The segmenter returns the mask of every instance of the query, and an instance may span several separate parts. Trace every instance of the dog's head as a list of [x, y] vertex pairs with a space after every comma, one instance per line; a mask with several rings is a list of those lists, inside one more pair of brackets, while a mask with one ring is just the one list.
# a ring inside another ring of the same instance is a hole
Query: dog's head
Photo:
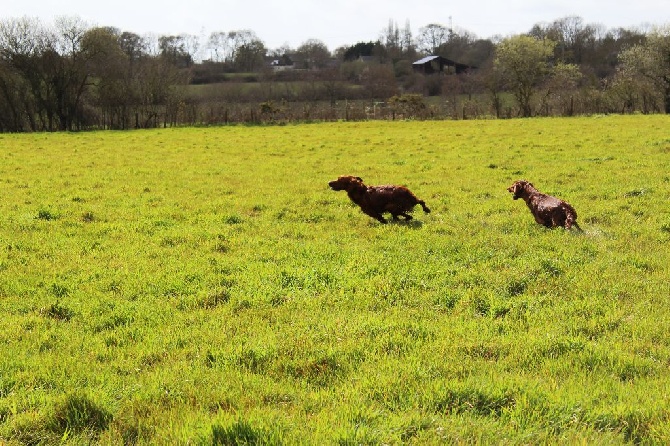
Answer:
[[347, 190], [347, 191], [355, 187], [359, 187], [363, 185], [363, 182], [362, 178], [353, 176], [339, 176], [337, 180], [333, 180], [328, 183], [331, 188], [336, 191]]
[[507, 191], [513, 194], [513, 199], [516, 200], [529, 191], [529, 189], [534, 188], [532, 184], [525, 180], [516, 180], [508, 189], [507, 187]]

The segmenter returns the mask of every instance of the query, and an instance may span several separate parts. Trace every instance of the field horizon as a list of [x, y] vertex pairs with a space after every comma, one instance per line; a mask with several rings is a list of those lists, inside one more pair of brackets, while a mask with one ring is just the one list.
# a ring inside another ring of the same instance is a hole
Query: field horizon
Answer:
[[[0, 444], [667, 444], [670, 440], [670, 141], [668, 115], [463, 121], [349, 122], [286, 125], [0, 135]], [[327, 182], [345, 174], [361, 176], [367, 184], [403, 184], [429, 205], [430, 215], [416, 208], [413, 221], [382, 224], [363, 214], [344, 193], [330, 190]], [[517, 178], [529, 180], [541, 191], [564, 199], [576, 208], [583, 233], [537, 226], [522, 200], [513, 200], [507, 189]]]

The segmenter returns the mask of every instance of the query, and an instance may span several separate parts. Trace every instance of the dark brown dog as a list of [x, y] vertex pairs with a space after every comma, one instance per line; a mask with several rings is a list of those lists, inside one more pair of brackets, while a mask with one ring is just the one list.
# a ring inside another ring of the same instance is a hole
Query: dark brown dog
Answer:
[[581, 231], [581, 229], [576, 221], [577, 217], [577, 213], [571, 205], [564, 201], [555, 197], [539, 192], [530, 182], [523, 180], [519, 180], [514, 182], [507, 190], [512, 193], [514, 200], [521, 198], [525, 201], [535, 219], [536, 222], [550, 228], [562, 226], [566, 229], [573, 227]]
[[407, 220], [411, 220], [412, 216], [408, 214], [418, 204], [422, 206], [424, 212], [429, 213], [430, 211], [423, 200], [419, 200], [409, 189], [403, 186], [390, 185], [374, 186], [366, 186], [360, 177], [348, 176], [339, 176], [337, 180], [329, 181], [329, 186], [334, 190], [338, 191], [343, 190], [347, 191], [349, 198], [361, 208], [364, 213], [376, 219], [382, 223], [387, 223], [387, 220], [381, 214], [388, 211], [392, 216], [394, 220], [398, 220], [398, 216], [402, 216]]

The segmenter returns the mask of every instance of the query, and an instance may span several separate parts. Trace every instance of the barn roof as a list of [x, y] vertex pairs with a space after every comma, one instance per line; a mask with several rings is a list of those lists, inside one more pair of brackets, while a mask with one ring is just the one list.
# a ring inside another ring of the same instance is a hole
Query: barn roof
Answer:
[[476, 68], [477, 67], [472, 67], [465, 64], [459, 63], [447, 58], [437, 55], [431, 55], [423, 58], [417, 61], [412, 64], [415, 68], [425, 67], [426, 73], [430, 71], [427, 66], [432, 62], [436, 62], [439, 63], [439, 69], [441, 72], [444, 66], [449, 66], [454, 67], [457, 74], [462, 73], [472, 68]]
[[432, 55], [423, 58], [419, 60], [414, 62], [413, 65], [422, 65], [433, 60], [440, 58], [440, 56]]

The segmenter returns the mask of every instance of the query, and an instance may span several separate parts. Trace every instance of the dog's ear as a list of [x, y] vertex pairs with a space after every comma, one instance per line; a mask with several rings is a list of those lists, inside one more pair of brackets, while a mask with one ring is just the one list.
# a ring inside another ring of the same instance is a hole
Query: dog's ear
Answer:
[[358, 181], [363, 182], [363, 179], [360, 177], [355, 177]]

